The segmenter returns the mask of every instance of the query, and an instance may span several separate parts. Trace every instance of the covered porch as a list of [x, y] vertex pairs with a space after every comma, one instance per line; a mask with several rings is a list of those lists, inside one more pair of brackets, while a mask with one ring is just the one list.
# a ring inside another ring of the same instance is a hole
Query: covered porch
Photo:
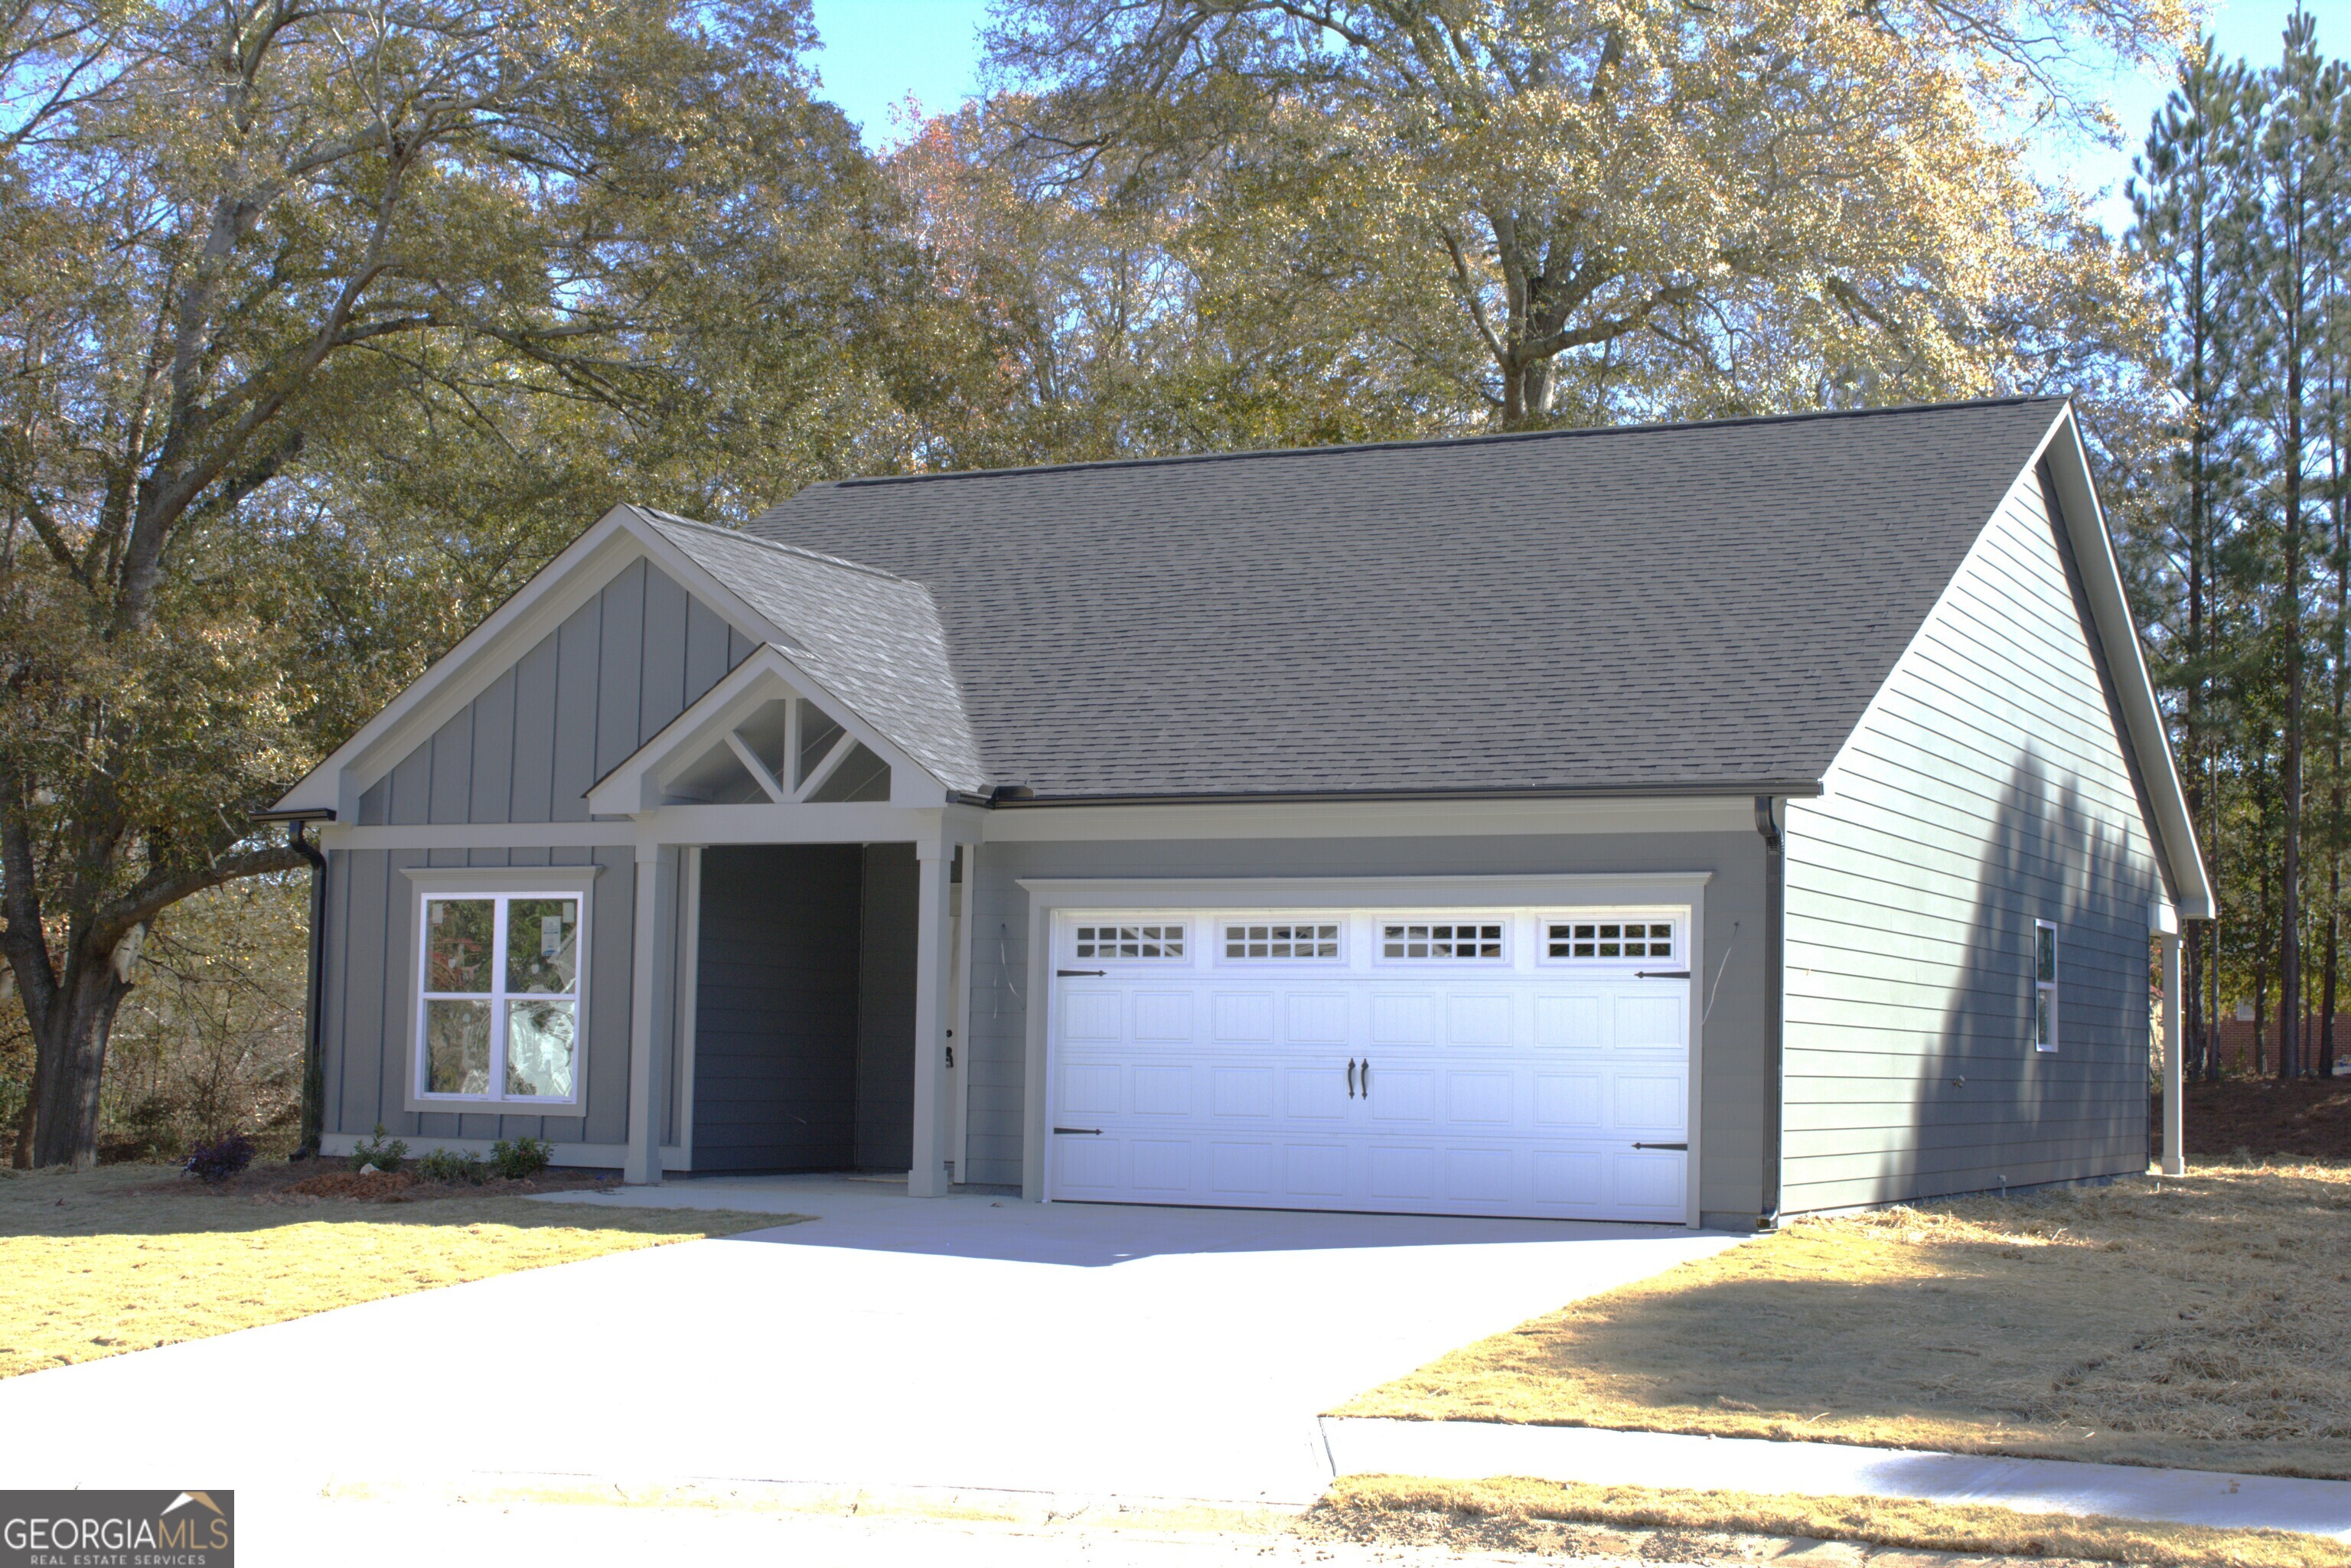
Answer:
[[633, 822], [636, 862], [626, 1182], [654, 1186], [670, 1173], [891, 1173], [915, 1197], [942, 1196], [964, 1166], [965, 1077], [956, 1057], [968, 945], [961, 908], [979, 831], [975, 811], [781, 648], [763, 647], [593, 788], [590, 810]]

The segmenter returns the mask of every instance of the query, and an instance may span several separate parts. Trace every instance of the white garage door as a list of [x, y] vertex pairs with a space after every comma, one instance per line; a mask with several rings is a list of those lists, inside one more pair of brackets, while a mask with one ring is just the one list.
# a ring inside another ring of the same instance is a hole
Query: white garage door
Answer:
[[1682, 908], [1150, 910], [1059, 914], [1053, 922], [1053, 988], [1049, 1009], [1049, 1194], [1053, 1199], [1685, 1222], [1689, 1075], [1689, 909]]

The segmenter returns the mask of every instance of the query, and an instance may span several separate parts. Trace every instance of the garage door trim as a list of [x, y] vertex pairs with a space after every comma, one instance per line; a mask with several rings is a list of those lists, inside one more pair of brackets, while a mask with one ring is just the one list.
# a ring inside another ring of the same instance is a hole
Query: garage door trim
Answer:
[[1711, 871], [1634, 873], [1562, 873], [1543, 875], [1225, 878], [1019, 878], [1015, 881], [1029, 895], [1026, 1033], [1023, 1196], [1032, 1201], [1045, 1199], [1050, 1075], [1048, 1008], [1053, 987], [1051, 938], [1055, 915], [1088, 909], [1129, 909], [1162, 905], [1227, 908], [1295, 906], [1369, 908], [1458, 904], [1490, 906], [1686, 904], [1690, 908], [1687, 1179], [1685, 1185], [1686, 1225], [1698, 1226], [1701, 1182], [1704, 1024], [1702, 978], [1707, 973], [1704, 894]]

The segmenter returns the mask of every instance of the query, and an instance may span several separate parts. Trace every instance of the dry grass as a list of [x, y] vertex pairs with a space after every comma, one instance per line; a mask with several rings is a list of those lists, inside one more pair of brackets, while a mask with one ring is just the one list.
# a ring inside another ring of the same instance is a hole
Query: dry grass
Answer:
[[520, 1197], [463, 1188], [397, 1204], [290, 1197], [280, 1191], [206, 1192], [165, 1166], [114, 1166], [89, 1172], [0, 1172], [0, 1377], [290, 1319], [328, 1309], [609, 1253], [793, 1223], [800, 1217], [684, 1209], [594, 1209], [538, 1204]]
[[[1341, 1477], [1301, 1525], [1310, 1534], [1395, 1545], [1437, 1544], [1452, 1548], [1602, 1556], [1613, 1543], [1576, 1526], [1845, 1542], [1907, 1550], [2144, 1564], [2155, 1568], [2351, 1568], [2351, 1545], [2323, 1537], [2269, 1531], [2226, 1531], [2113, 1519], [2026, 1513], [1997, 1507], [1848, 1497], [1819, 1498], [1570, 1484], [1515, 1479], [1462, 1481], [1375, 1476]], [[1691, 1561], [1673, 1547], [1704, 1544], [1650, 1541], [1638, 1556]]]
[[2011, 1199], [1968, 1199], [1805, 1223], [1471, 1344], [1343, 1406], [1344, 1415], [1499, 1420], [1855, 1443], [2340, 1478], [2351, 1477], [2351, 1342], [2340, 1317], [2351, 1286], [2351, 1166], [2199, 1167], [2185, 1180], [2138, 1179]]

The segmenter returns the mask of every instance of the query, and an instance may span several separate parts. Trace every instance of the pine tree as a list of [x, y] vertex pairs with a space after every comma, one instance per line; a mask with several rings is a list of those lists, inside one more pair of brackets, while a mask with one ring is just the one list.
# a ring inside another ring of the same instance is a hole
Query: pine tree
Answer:
[[2278, 865], [2278, 1075], [2289, 1079], [2304, 1071], [2304, 809], [2310, 660], [2306, 599], [2314, 461], [2321, 453], [2311, 371], [2321, 341], [2332, 204], [2343, 194], [2334, 124], [2342, 94], [2341, 72], [2318, 54], [2314, 19], [2299, 8], [2287, 23], [2281, 63], [2263, 73], [2241, 124], [2247, 136], [2246, 179], [2240, 183], [2241, 259], [2248, 304], [2246, 404], [2262, 452], [2262, 502], [2276, 529], [2277, 555], [2271, 628], [2283, 666], [2282, 738], [2277, 786], [2281, 833]]
[[[2248, 92], [2244, 66], [2217, 61], [2210, 38], [2181, 68], [2178, 84], [2157, 118], [2126, 190], [2137, 220], [2129, 240], [2151, 269], [2176, 328], [2166, 369], [2179, 413], [2170, 432], [2177, 443], [2165, 487], [2166, 547], [2180, 601], [2164, 646], [2160, 674], [2179, 695], [2180, 755], [2191, 813], [2210, 855], [2218, 856], [2220, 841], [2214, 683], [2220, 663], [2215, 578], [2233, 465], [2224, 444], [2235, 394], [2222, 252], [2238, 141], [2229, 131]], [[2220, 956], [2219, 925], [2213, 921], [2187, 949], [2180, 1024], [2196, 1068], [2216, 1074]]]

